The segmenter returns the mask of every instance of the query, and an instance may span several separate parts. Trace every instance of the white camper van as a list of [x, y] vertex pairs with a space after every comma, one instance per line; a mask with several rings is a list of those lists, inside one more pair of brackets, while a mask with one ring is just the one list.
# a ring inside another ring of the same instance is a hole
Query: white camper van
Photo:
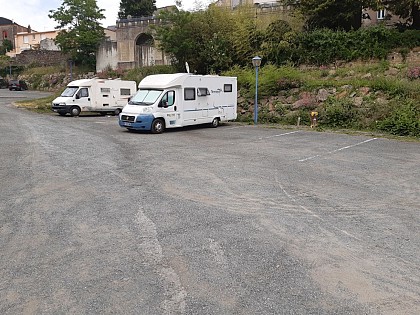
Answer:
[[70, 82], [67, 87], [59, 97], [53, 100], [52, 105], [52, 110], [63, 116], [68, 113], [72, 116], [78, 116], [83, 111], [94, 112], [98, 112], [102, 114], [112, 113], [118, 115], [131, 96], [134, 95], [137, 89], [135, 81], [125, 81], [118, 79], [112, 80], [93, 78], [95, 79], [83, 79]]
[[218, 126], [220, 122], [237, 119], [237, 78], [208, 75], [195, 75], [187, 73], [179, 73], [177, 74], [160, 74], [148, 76], [141, 81], [137, 92], [123, 109], [119, 117], [119, 125], [130, 130], [149, 130], [153, 133], [162, 133], [165, 129], [192, 125], [209, 123], [214, 127]]

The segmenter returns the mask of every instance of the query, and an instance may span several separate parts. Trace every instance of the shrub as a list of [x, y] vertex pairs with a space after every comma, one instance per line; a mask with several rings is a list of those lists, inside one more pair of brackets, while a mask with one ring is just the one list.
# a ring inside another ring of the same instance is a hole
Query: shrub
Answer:
[[420, 106], [412, 101], [406, 101], [401, 107], [397, 107], [391, 112], [390, 116], [379, 122], [378, 123], [378, 129], [383, 130], [395, 135], [406, 136], [420, 136]]
[[138, 68], [133, 69], [124, 74], [123, 79], [126, 80], [130, 80], [135, 81], [138, 83], [145, 77], [149, 75], [156, 74], [173, 73], [177, 72], [173, 66], [167, 65], [156, 65], [158, 66], [154, 66]]
[[407, 73], [407, 77], [411, 80], [417, 79], [420, 78], [420, 67], [416, 67], [408, 69]]
[[353, 126], [355, 115], [354, 107], [351, 100], [347, 98], [341, 99], [336, 99], [330, 98], [324, 103], [324, 107], [321, 109], [319, 117], [319, 123], [330, 127], [337, 128], [350, 128]]

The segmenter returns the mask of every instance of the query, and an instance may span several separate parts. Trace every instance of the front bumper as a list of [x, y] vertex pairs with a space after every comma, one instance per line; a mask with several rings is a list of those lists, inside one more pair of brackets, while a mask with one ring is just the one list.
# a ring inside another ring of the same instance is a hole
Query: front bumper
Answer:
[[63, 112], [68, 113], [70, 112], [70, 108], [74, 105], [63, 105], [53, 104], [52, 106], [52, 110], [55, 112]]
[[130, 129], [135, 130], [151, 130], [151, 126], [154, 119], [154, 116], [151, 114], [142, 114], [138, 115], [120, 114], [119, 119], [119, 124], [121, 127]]

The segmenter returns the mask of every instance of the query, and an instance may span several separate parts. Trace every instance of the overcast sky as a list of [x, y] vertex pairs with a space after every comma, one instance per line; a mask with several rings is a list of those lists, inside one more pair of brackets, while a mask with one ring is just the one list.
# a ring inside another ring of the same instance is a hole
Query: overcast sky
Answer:
[[[27, 27], [29, 24], [33, 30], [38, 31], [54, 30], [56, 25], [55, 21], [48, 18], [48, 14], [50, 10], [57, 10], [64, 0], [0, 0], [0, 16], [12, 20], [18, 24]], [[116, 24], [120, 0], [97, 0], [98, 7], [104, 10], [105, 19], [100, 21], [104, 27]], [[192, 10], [204, 6], [214, 1], [208, 0], [182, 0], [182, 9], [187, 10]], [[163, 7], [175, 4], [175, 0], [156, 0], [156, 4], [157, 8]]]

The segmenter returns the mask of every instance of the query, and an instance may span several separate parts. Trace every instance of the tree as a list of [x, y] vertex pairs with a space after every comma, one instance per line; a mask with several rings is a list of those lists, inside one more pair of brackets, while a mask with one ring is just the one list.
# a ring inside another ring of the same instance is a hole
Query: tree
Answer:
[[7, 39], [4, 39], [1, 46], [0, 47], [0, 55], [5, 55], [6, 53], [7, 52], [12, 50], [13, 49], [13, 45], [11, 41]]
[[104, 18], [103, 9], [99, 9], [95, 0], [64, 0], [61, 6], [56, 10], [50, 10], [49, 18], [53, 19], [59, 24], [55, 28], [60, 30], [55, 40], [57, 44], [64, 53], [68, 53], [73, 58], [75, 62], [91, 66], [95, 66], [95, 54], [105, 34], [103, 29], [98, 21]]
[[243, 11], [239, 10], [233, 13], [229, 10], [211, 5], [207, 10], [192, 12], [170, 10], [161, 12], [158, 17], [164, 22], [154, 27], [156, 39], [160, 48], [172, 57], [172, 62], [177, 66], [179, 71], [185, 71], [185, 61], [189, 64], [191, 70], [200, 74], [217, 73], [228, 69], [234, 65], [249, 66], [251, 62], [252, 57], [256, 55], [263, 37], [256, 29], [255, 21], [250, 10]]
[[294, 35], [293, 31], [289, 23], [283, 20], [278, 20], [271, 23], [267, 28], [265, 34], [265, 38], [262, 44], [262, 55], [268, 60], [273, 63], [278, 65], [286, 63], [290, 58], [290, 42], [287, 40]]
[[381, 0], [378, 6], [382, 6], [390, 11], [395, 14], [401, 17], [401, 18], [408, 19], [408, 21], [411, 25], [412, 28], [419, 30], [420, 28], [420, 0]]
[[156, 0], [121, 0], [118, 15], [119, 19], [126, 19], [129, 15], [135, 17], [139, 17], [152, 16], [156, 8]]
[[287, 4], [294, 5], [303, 15], [308, 17], [306, 21], [306, 25], [308, 29], [324, 28], [349, 30], [352, 29], [358, 29], [361, 25], [361, 20], [362, 8], [367, 7], [375, 7], [378, 0], [302, 0], [298, 1], [294, 0], [282, 0]]

